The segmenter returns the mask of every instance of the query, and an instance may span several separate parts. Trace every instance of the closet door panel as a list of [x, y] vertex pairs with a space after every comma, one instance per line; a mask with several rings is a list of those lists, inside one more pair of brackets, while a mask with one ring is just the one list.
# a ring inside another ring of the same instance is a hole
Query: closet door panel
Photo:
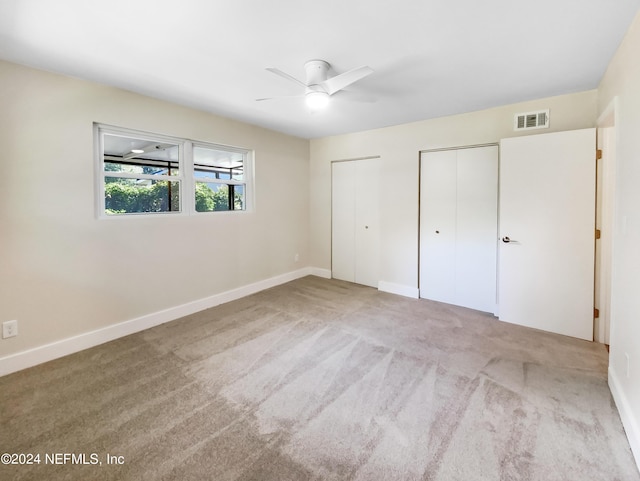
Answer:
[[479, 147], [457, 150], [457, 229], [455, 271], [456, 285], [456, 304], [488, 312], [496, 312], [497, 235], [498, 187], [498, 146]]
[[437, 152], [422, 153], [421, 160], [420, 212], [420, 297], [450, 303], [455, 303], [455, 279], [457, 184], [456, 151], [441, 151]]
[[377, 288], [379, 279], [379, 174], [380, 158], [353, 161], [355, 167], [355, 282]]
[[356, 169], [355, 162], [333, 162], [332, 167], [332, 277], [338, 279], [355, 283], [355, 217], [356, 195]]

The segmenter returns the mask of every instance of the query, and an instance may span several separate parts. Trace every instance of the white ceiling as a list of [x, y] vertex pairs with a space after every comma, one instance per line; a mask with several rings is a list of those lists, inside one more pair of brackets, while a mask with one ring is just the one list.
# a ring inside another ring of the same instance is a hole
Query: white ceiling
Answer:
[[[104, 83], [205, 110], [300, 137], [311, 138], [363, 130], [482, 109], [515, 102], [596, 88], [609, 62], [640, 5], [640, 0], [274, 0], [1, 0], [0, 5], [0, 58], [10, 61]], [[367, 64], [376, 72], [352, 86], [354, 93], [376, 98], [377, 102], [354, 102], [337, 96], [326, 111], [310, 114], [300, 97], [257, 102], [256, 98], [301, 94], [296, 85], [264, 69], [274, 66], [304, 81], [304, 62], [311, 59], [327, 60], [336, 74]]]

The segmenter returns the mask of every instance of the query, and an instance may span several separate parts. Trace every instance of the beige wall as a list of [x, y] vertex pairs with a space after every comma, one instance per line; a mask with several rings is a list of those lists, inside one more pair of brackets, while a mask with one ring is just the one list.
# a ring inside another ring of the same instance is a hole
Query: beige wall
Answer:
[[[598, 105], [599, 113], [603, 113], [617, 96], [617, 106], [615, 111], [616, 161], [615, 212], [613, 225], [613, 265], [610, 341], [610, 382], [637, 460], [640, 466], [640, 239], [640, 18], [638, 14], [611, 63], [599, 87]], [[629, 374], [627, 377], [627, 361], [625, 354], [629, 356]]]
[[382, 159], [383, 191], [381, 205], [381, 239], [380, 280], [410, 290], [418, 290], [418, 174], [420, 150], [498, 142], [502, 138], [523, 134], [513, 132], [513, 114], [546, 108], [550, 108], [550, 129], [531, 130], [527, 134], [595, 127], [597, 94], [594, 90], [585, 92], [549, 98], [464, 114], [345, 135], [311, 140], [311, 231], [310, 240], [311, 262], [314, 267], [331, 269], [331, 161], [379, 155]]
[[[19, 336], [0, 341], [0, 357], [169, 308], [308, 266], [308, 216], [309, 142], [110, 87], [0, 62], [0, 321], [18, 319]], [[93, 122], [255, 149], [256, 212], [235, 214], [221, 213], [195, 216], [97, 220], [94, 205], [94, 179]], [[294, 254], [300, 254], [300, 262], [294, 263]]]

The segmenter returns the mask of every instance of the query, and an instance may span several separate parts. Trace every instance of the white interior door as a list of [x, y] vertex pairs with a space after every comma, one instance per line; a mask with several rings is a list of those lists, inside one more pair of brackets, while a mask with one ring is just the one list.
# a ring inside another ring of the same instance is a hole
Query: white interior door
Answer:
[[485, 146], [423, 153], [421, 157], [420, 218], [420, 297], [490, 312], [496, 312], [496, 287], [498, 167], [498, 146]]
[[499, 279], [499, 318], [504, 321], [589, 340], [593, 340], [594, 237], [595, 215], [595, 129], [580, 130], [505, 139], [501, 141], [500, 170], [500, 224]]
[[332, 277], [338, 279], [370, 286], [377, 288], [379, 279], [379, 157], [354, 161], [333, 162], [332, 167]]

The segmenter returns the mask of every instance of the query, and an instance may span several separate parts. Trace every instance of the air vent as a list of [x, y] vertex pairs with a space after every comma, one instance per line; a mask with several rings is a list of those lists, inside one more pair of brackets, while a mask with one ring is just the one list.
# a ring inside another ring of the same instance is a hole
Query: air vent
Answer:
[[526, 130], [548, 128], [549, 126], [549, 109], [539, 111], [516, 114], [514, 120], [514, 130]]

